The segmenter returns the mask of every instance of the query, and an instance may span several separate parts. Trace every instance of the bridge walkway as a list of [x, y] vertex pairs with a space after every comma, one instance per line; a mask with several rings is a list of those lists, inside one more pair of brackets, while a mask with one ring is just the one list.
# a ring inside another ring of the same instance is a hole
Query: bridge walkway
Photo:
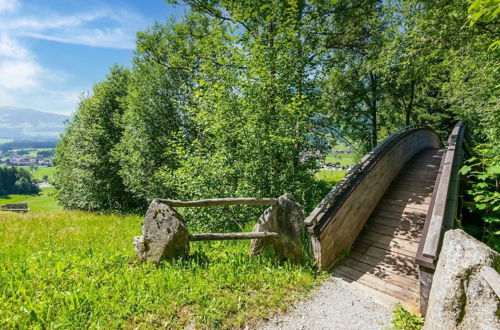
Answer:
[[399, 301], [410, 310], [418, 312], [419, 296], [419, 277], [418, 266], [415, 262], [415, 258], [427, 214], [429, 210], [434, 187], [445, 149], [427, 149], [420, 152], [411, 159], [393, 181], [370, 216], [353, 246], [349, 255], [341, 264], [333, 269], [334, 276], [338, 277], [369, 294], [375, 300], [384, 305], [389, 306]]

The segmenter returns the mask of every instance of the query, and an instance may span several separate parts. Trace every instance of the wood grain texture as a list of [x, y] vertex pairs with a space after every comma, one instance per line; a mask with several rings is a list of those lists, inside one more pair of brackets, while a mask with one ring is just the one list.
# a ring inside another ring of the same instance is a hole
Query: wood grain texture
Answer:
[[228, 198], [212, 199], [189, 201], [170, 200], [158, 198], [154, 200], [159, 203], [165, 204], [174, 207], [201, 207], [220, 206], [243, 205], [251, 205], [258, 206], [263, 205], [268, 206], [277, 205], [278, 203], [277, 198]]
[[[366, 173], [339, 208], [319, 231], [317, 239], [320, 243], [318, 253], [315, 257], [320, 269], [328, 269], [335, 261], [342, 252], [348, 250], [356, 239], [369, 217], [379, 204], [388, 205], [397, 212], [403, 209], [425, 215], [427, 210], [434, 181], [430, 176], [438, 169], [436, 156], [433, 152], [440, 144], [437, 135], [431, 131], [422, 130], [407, 136], [397, 143]], [[405, 175], [401, 178], [408, 180], [411, 176], [412, 187], [406, 191], [406, 186], [395, 188], [387, 196], [383, 196], [394, 179], [403, 169]], [[428, 162], [418, 162], [413, 159], [408, 168], [402, 168], [416, 154], [422, 151], [427, 155]], [[414, 179], [426, 177], [424, 182]]]
[[224, 240], [235, 240], [258, 239], [262, 239], [279, 237], [279, 234], [275, 232], [243, 232], [241, 233], [205, 233], [193, 234], [189, 235], [189, 241], [203, 241]]
[[433, 189], [428, 189], [429, 183], [435, 181], [440, 166], [433, 166], [431, 171], [427, 169], [425, 173], [429, 180], [415, 182], [413, 191], [402, 196], [400, 192], [405, 190], [405, 179], [422, 170], [419, 168], [427, 165], [426, 159], [439, 165], [443, 150], [424, 150], [415, 156], [404, 169], [400, 172], [386, 191], [370, 216], [353, 246], [349, 255], [342, 264], [333, 269], [333, 274], [351, 283], [355, 283], [358, 288], [365, 289], [366, 293], [376, 299], [385, 298], [379, 301], [389, 307], [393, 302], [388, 296], [400, 302], [406, 307], [415, 312], [419, 311], [422, 284], [420, 280], [420, 270], [415, 261], [416, 254], [430, 203], [430, 197], [433, 193]]

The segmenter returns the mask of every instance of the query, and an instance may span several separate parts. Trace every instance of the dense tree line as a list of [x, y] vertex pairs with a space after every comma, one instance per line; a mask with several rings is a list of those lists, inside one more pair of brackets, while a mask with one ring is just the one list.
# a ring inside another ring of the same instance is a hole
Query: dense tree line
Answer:
[[0, 145], [0, 151], [5, 152], [6, 152], [13, 149], [26, 149], [33, 148], [31, 149], [42, 148], [55, 148], [57, 143], [57, 140], [42, 141], [28, 140], [16, 140], [14, 141], [9, 142], [1, 144]]
[[21, 168], [11, 167], [0, 167], [0, 196], [12, 194], [37, 194], [39, 191], [39, 189], [35, 182], [33, 181], [29, 172]]
[[[488, 24], [468, 26], [468, 1], [386, 1], [366, 0], [220, 1], [190, 0], [185, 2], [190, 8], [182, 19], [158, 23], [137, 35], [136, 53], [131, 69], [114, 66], [105, 81], [96, 85], [90, 95], [82, 100], [57, 149], [55, 160], [58, 197], [64, 206], [83, 209], [120, 209], [144, 206], [154, 197], [187, 199], [238, 196], [277, 196], [285, 192], [293, 192], [308, 209], [323, 195], [325, 189], [313, 179], [318, 165], [315, 159], [303, 157], [305, 152], [325, 148], [315, 140], [318, 128], [329, 127], [362, 154], [396, 129], [407, 124], [426, 123], [434, 127], [445, 136], [458, 118], [464, 120], [479, 138], [495, 142], [499, 137], [500, 117], [498, 103], [498, 53], [490, 47], [497, 35], [489, 32]], [[205, 212], [203, 223], [219, 226], [252, 220], [257, 211], [233, 209]]]

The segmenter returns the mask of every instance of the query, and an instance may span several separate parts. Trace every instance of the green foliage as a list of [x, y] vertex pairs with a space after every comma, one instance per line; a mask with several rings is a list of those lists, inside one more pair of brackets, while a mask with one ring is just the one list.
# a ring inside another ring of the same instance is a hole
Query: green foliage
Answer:
[[13, 194], [37, 194], [39, 191], [39, 189], [28, 171], [22, 168], [10, 167], [5, 167], [1, 166], [0, 169], [0, 196], [4, 195]]
[[[252, 2], [225, 0], [221, 1], [185, 1], [189, 8], [183, 18], [160, 24], [138, 33], [136, 54], [130, 71], [114, 67], [105, 81], [95, 86], [93, 95], [84, 99], [58, 147], [56, 185], [60, 190], [59, 199], [66, 208], [91, 209], [122, 209], [145, 206], [154, 197], [189, 199], [238, 196], [275, 197], [287, 192], [295, 195], [308, 212], [320, 200], [328, 188], [314, 177], [320, 166], [317, 158], [304, 159], [304, 154], [328, 148], [339, 138], [347, 142], [361, 155], [399, 127], [414, 123], [430, 124], [445, 138], [457, 119], [464, 120], [475, 136], [484, 141], [500, 140], [500, 108], [498, 100], [499, 65], [494, 53], [486, 50], [494, 38], [476, 23], [472, 29], [466, 28], [468, 2], [463, 0], [450, 3], [446, 1], [362, 1], [353, 5], [351, 1], [290, 1]], [[255, 219], [262, 210], [254, 208], [186, 210], [186, 218], [204, 228], [235, 229]]]
[[500, 253], [500, 148], [498, 145], [486, 144], [481, 144], [475, 147], [475, 156], [467, 160], [459, 172], [466, 177], [470, 188], [465, 192], [473, 198], [473, 203], [468, 204], [472, 211], [479, 213], [482, 217], [484, 225], [483, 237], [483, 241]]
[[57, 146], [54, 161], [56, 165], [55, 178], [55, 185], [58, 189], [58, 197], [60, 204], [67, 208], [75, 208], [87, 210], [106, 209], [120, 209], [134, 205], [133, 197], [128, 194], [121, 178], [118, 174], [119, 165], [112, 156], [115, 145], [120, 141], [123, 131], [121, 119], [124, 111], [123, 99], [126, 95], [129, 76], [129, 72], [124, 68], [113, 66], [106, 80], [94, 86], [92, 95], [82, 100], [77, 111]]
[[469, 24], [471, 27], [480, 25], [480, 28], [486, 29], [490, 33], [496, 34], [497, 39], [489, 45], [489, 50], [497, 50], [500, 45], [500, 39], [497, 38], [499, 34], [498, 30], [490, 29], [490, 25], [498, 24], [498, 17], [500, 14], [500, 0], [474, 0], [470, 5], [468, 9], [469, 17]]
[[138, 262], [131, 244], [131, 237], [138, 233], [141, 221], [140, 217], [75, 211], [61, 211], [49, 213], [1, 215], [0, 220], [0, 323], [0, 328], [99, 328], [182, 328], [190, 326], [196, 328], [242, 328], [271, 315], [281, 309], [287, 309], [292, 301], [316, 284], [320, 279], [311, 266], [300, 266], [279, 263], [269, 254], [254, 258], [248, 256], [248, 242], [209, 242], [191, 243], [191, 258], [153, 267]]
[[398, 303], [395, 310], [392, 315], [393, 319], [391, 322], [395, 329], [408, 330], [417, 330], [422, 328], [424, 324], [424, 321], [422, 317], [413, 314], [409, 312], [399, 303]]

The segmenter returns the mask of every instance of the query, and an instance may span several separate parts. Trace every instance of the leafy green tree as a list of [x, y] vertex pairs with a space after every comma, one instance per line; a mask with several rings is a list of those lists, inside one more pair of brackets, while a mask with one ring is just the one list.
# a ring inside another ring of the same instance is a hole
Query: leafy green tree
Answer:
[[57, 147], [54, 160], [56, 164], [55, 177], [55, 184], [58, 190], [57, 198], [64, 207], [90, 210], [105, 209], [120, 209], [133, 205], [133, 196], [128, 193], [119, 174], [120, 165], [113, 156], [114, 147], [120, 140], [123, 133], [122, 120], [124, 109], [124, 103], [123, 99], [126, 95], [130, 73], [124, 68], [117, 66], [113, 66], [105, 81], [99, 83], [94, 86], [92, 95], [87, 97], [82, 100], [76, 113], [67, 127], [63, 136]]
[[17, 194], [35, 194], [39, 193], [39, 189], [35, 182], [28, 171], [22, 168], [10, 167], [0, 167], [0, 195]]
[[177, 147], [187, 145], [195, 138], [196, 132], [185, 110], [193, 101], [194, 75], [202, 69], [198, 55], [199, 45], [210, 33], [208, 20], [195, 14], [190, 14], [179, 22], [171, 21], [164, 25], [156, 24], [151, 28], [138, 34], [137, 49], [127, 95], [125, 99], [127, 109], [123, 119], [124, 134], [115, 152], [115, 160], [121, 164], [120, 174], [129, 190], [140, 200], [143, 205], [153, 198], [158, 197], [175, 198], [181, 196], [174, 180], [166, 178], [166, 174], [170, 174], [180, 167]]

